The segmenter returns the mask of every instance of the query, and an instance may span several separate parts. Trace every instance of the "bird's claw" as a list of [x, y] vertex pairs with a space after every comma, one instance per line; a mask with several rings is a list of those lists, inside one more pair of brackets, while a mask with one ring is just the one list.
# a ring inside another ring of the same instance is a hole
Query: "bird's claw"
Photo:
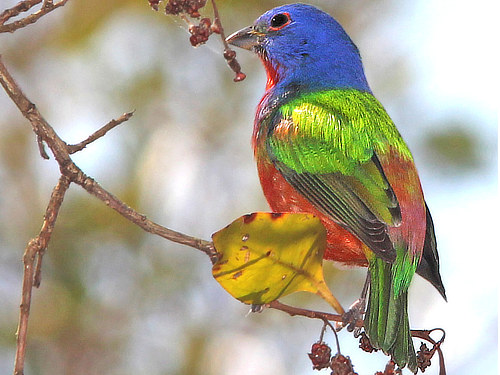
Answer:
[[341, 330], [345, 327], [350, 332], [354, 332], [354, 337], [358, 337], [360, 335], [362, 327], [357, 325], [358, 321], [362, 320], [363, 316], [365, 312], [365, 305], [366, 301], [364, 297], [356, 300], [342, 316], [342, 322], [335, 322], [335, 328], [337, 332]]

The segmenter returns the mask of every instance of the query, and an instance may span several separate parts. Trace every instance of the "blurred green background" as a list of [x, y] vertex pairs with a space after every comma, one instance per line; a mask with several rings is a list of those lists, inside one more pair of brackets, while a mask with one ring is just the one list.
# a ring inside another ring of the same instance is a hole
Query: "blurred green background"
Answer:
[[[237, 53], [248, 79], [235, 85], [222, 57], [220, 41], [215, 38], [196, 50], [189, 45], [186, 27], [180, 20], [151, 10], [145, 0], [70, 0], [66, 6], [15, 34], [0, 34], [0, 54], [25, 92], [65, 141], [76, 144], [111, 119], [135, 108], [135, 117], [73, 157], [79, 166], [117, 196], [152, 219], [175, 230], [206, 239], [217, 230], [244, 213], [268, 209], [260, 189], [250, 146], [254, 109], [265, 87], [265, 74], [257, 58], [244, 51]], [[497, 374], [498, 203], [497, 198], [497, 72], [494, 1], [480, 0], [471, 5], [467, 1], [318, 0], [309, 2], [337, 17], [360, 48], [372, 89], [398, 125], [414, 154], [434, 220], [449, 303], [445, 303], [429, 285], [419, 278], [412, 285], [410, 303], [413, 328], [443, 327], [448, 334], [444, 349], [450, 374]], [[205, 255], [142, 232], [74, 185], [67, 195], [44, 264], [42, 286], [34, 294], [30, 324], [26, 374], [240, 374], [313, 374], [307, 353], [319, 335], [321, 323], [272, 311], [247, 315], [249, 308], [228, 296], [211, 277], [210, 264]], [[12, 373], [22, 273], [21, 259], [27, 241], [38, 232], [50, 193], [58, 178], [57, 163], [40, 159], [31, 128], [4, 92], [0, 90], [0, 374]], [[225, 29], [229, 33], [249, 24], [259, 15], [282, 1], [218, 1]], [[325, 265], [330, 288], [346, 307], [358, 297], [366, 271]], [[384, 368], [385, 356], [360, 352], [357, 341], [345, 332], [340, 335], [343, 353], [351, 356], [358, 374], [371, 374]], [[286, 302], [316, 309], [329, 309], [318, 297], [299, 294], [285, 298]], [[0, 0], [0, 11], [15, 4], [18, 0]], [[438, 374], [436, 362], [425, 374]]]

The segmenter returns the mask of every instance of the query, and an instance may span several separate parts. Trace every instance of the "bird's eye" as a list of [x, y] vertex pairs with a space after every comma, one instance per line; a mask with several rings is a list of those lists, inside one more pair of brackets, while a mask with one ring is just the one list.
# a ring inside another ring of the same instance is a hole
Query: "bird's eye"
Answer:
[[280, 13], [275, 15], [274, 15], [270, 22], [271, 28], [269, 29], [274, 30], [278, 30], [289, 24], [291, 22], [290, 17], [288, 13]]

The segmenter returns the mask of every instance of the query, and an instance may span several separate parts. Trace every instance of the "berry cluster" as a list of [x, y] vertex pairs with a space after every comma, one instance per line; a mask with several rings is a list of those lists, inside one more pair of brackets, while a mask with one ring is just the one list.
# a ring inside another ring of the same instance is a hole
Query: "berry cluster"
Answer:
[[[201, 18], [200, 9], [206, 5], [207, 0], [167, 0], [165, 6], [165, 13], [168, 15], [175, 15], [179, 16], [189, 24], [190, 42], [192, 46], [197, 47], [207, 42], [212, 33], [220, 34], [225, 47], [224, 52], [224, 56], [229, 66], [236, 74], [234, 80], [236, 82], [242, 81], [246, 78], [245, 74], [241, 72], [241, 68], [236, 58], [236, 53], [230, 49], [225, 39], [224, 32], [219, 17], [216, 5], [214, 0], [212, 2], [215, 17], [213, 23], [210, 18]], [[151, 7], [157, 12], [162, 0], [148, 0]], [[193, 24], [191, 20], [199, 20], [198, 24]]]
[[417, 353], [417, 362], [419, 369], [424, 373], [425, 369], [431, 365], [431, 358], [432, 358], [434, 354], [434, 350], [430, 350], [425, 343], [422, 342], [420, 348], [420, 349]]
[[351, 361], [349, 357], [347, 356], [343, 356], [342, 354], [338, 353], [337, 355], [332, 358], [331, 362], [330, 367], [332, 371], [331, 375], [359, 375], [355, 372], [354, 371], [353, 366]]
[[189, 31], [191, 35], [190, 42], [193, 47], [196, 47], [202, 44], [206, 43], [209, 37], [216, 29], [209, 18], [202, 18], [199, 23], [199, 25], [195, 25], [193, 24], [189, 26]]
[[368, 337], [365, 332], [362, 332], [360, 335], [360, 343], [359, 347], [364, 351], [370, 353], [374, 352], [372, 351], [377, 351], [377, 349], [372, 346]]
[[149, 0], [149, 3], [152, 9], [156, 11], [158, 11], [159, 4], [160, 0]]
[[177, 15], [181, 13], [185, 13], [189, 14], [193, 18], [199, 18], [200, 16], [199, 9], [203, 8], [206, 4], [206, 0], [169, 0], [165, 7], [165, 14]]
[[379, 371], [374, 374], [376, 375], [402, 375], [402, 371], [401, 369], [396, 367], [396, 365], [394, 361], [390, 360], [387, 364], [385, 368], [384, 372]]
[[313, 369], [320, 370], [329, 367], [331, 358], [331, 349], [324, 341], [319, 343], [314, 343], [311, 348], [311, 353], [308, 354], [309, 358], [310, 358], [313, 365]]
[[344, 356], [339, 353], [332, 357], [331, 354], [331, 349], [326, 343], [322, 342], [317, 342], [312, 345], [311, 349], [311, 353], [308, 354], [313, 364], [313, 369], [320, 370], [325, 368], [329, 368], [332, 370], [331, 375], [358, 375], [354, 371], [353, 366], [349, 357]]

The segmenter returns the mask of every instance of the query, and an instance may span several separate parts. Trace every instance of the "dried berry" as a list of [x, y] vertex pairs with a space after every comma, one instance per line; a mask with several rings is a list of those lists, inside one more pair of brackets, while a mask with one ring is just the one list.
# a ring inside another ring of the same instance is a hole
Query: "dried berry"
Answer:
[[360, 335], [360, 343], [359, 347], [366, 352], [371, 353], [374, 351], [377, 351], [377, 349], [372, 346], [368, 337], [365, 332], [362, 332]]
[[160, 0], [149, 0], [149, 3], [152, 9], [156, 11], [158, 11], [158, 8]]
[[186, 7], [186, 11], [191, 17], [196, 18], [200, 17], [199, 9], [203, 8], [206, 4], [206, 0], [193, 0], [189, 1], [186, 1], [187, 5]]
[[307, 354], [311, 360], [313, 364], [313, 369], [318, 370], [329, 367], [331, 358], [331, 349], [324, 341], [319, 343], [314, 343], [311, 348], [311, 353]]
[[[168, 15], [176, 15], [181, 17], [189, 26], [189, 31], [191, 35], [189, 39], [192, 46], [197, 47], [207, 42], [212, 33], [221, 35], [225, 47], [224, 56], [229, 66], [235, 73], [233, 81], [238, 82], [245, 80], [246, 76], [241, 70], [241, 66], [236, 59], [236, 53], [230, 49], [225, 39], [223, 27], [220, 21], [215, 0], [212, 1], [213, 9], [215, 18], [213, 23], [209, 18], [202, 18], [198, 24], [192, 24], [192, 19], [199, 19], [201, 16], [200, 11], [206, 4], [208, 0], [165, 0], [165, 13]], [[164, 0], [148, 0], [149, 4], [154, 10], [158, 10], [160, 4]]]
[[245, 74], [240, 71], [241, 72], [237, 72], [233, 80], [235, 82], [239, 82], [245, 79], [246, 78], [246, 74]]
[[202, 18], [198, 26], [192, 24], [189, 28], [189, 32], [193, 35], [191, 35], [190, 40], [191, 44], [195, 47], [205, 43], [208, 39], [212, 32], [211, 25], [211, 20], [208, 18]]
[[168, 14], [177, 15], [182, 12], [183, 12], [183, 8], [182, 5], [183, 1], [169, 0], [165, 7], [165, 13]]
[[400, 375], [402, 374], [402, 370], [398, 367], [397, 369], [395, 362], [392, 360], [390, 360], [387, 364], [385, 368], [384, 372], [379, 371], [374, 374], [377, 375]]
[[[193, 18], [199, 18], [200, 16], [199, 9], [203, 8], [206, 4], [206, 0], [169, 0], [165, 7], [166, 14], [177, 15], [181, 13], [185, 13], [189, 14]], [[158, 1], [154, 0], [152, 1]]]
[[355, 372], [354, 371], [353, 366], [351, 361], [349, 357], [347, 356], [343, 356], [342, 354], [338, 353], [337, 355], [332, 358], [331, 362], [330, 367], [332, 371], [331, 375], [359, 375]]
[[429, 350], [426, 344], [422, 342], [420, 348], [420, 349], [417, 353], [417, 360], [418, 368], [423, 372], [425, 372], [425, 369], [431, 365], [431, 359], [434, 353], [434, 351], [433, 350]]
[[234, 59], [236, 55], [236, 52], [230, 49], [226, 49], [223, 54], [224, 58], [229, 61], [230, 60]]
[[213, 33], [220, 34], [221, 34], [221, 30], [219, 26], [215, 23], [213, 24], [212, 24], [211, 28], [213, 32]]

